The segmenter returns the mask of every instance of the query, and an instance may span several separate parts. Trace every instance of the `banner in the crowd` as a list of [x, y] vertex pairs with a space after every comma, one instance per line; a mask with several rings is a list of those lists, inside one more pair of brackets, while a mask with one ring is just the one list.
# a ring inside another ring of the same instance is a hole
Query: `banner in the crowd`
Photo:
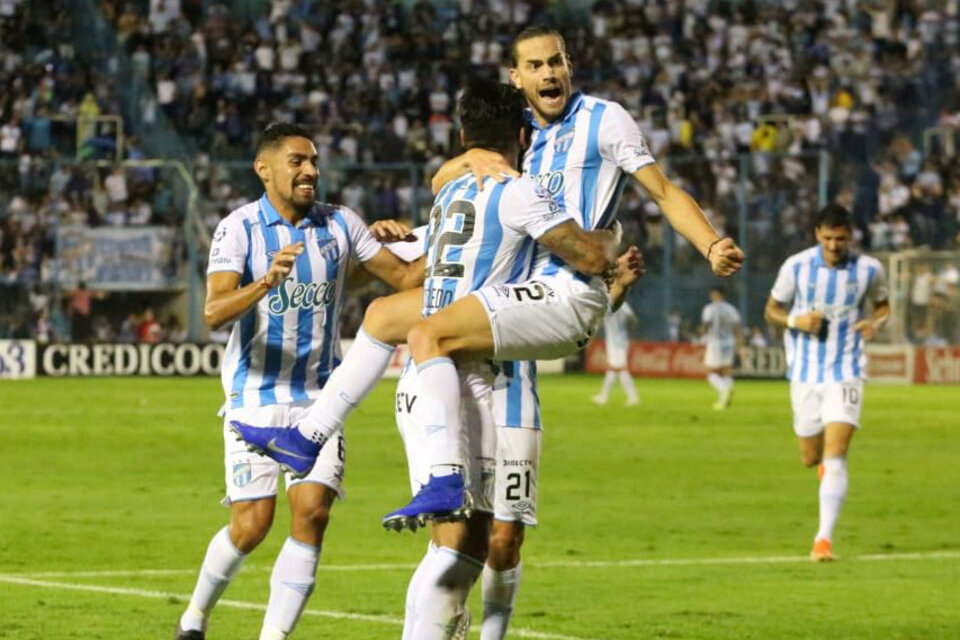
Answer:
[[907, 345], [876, 345], [872, 344], [867, 346], [866, 351], [868, 360], [867, 371], [868, 380], [879, 382], [909, 384], [914, 381], [914, 347]]
[[[704, 362], [704, 345], [690, 343], [631, 341], [628, 353], [628, 367], [632, 375], [643, 377], [686, 378], [703, 378], [708, 374]], [[782, 347], [749, 347], [739, 356], [734, 372], [738, 377], [761, 378], [783, 378], [786, 368], [784, 353]], [[606, 370], [606, 355], [603, 340], [594, 340], [586, 347], [585, 368], [586, 372], [601, 372]]]
[[36, 346], [34, 342], [29, 340], [0, 340], [0, 379], [20, 379], [33, 378], [36, 374]]
[[40, 346], [37, 361], [37, 372], [41, 375], [61, 377], [66, 376], [175, 376], [219, 375], [225, 347], [219, 343], [198, 344], [194, 343], [120, 344], [50, 344]]
[[71, 287], [83, 281], [89, 289], [112, 290], [152, 290], [165, 289], [175, 285], [175, 250], [176, 230], [168, 227], [99, 227], [93, 228], [80, 225], [59, 227], [57, 238], [61, 285]]

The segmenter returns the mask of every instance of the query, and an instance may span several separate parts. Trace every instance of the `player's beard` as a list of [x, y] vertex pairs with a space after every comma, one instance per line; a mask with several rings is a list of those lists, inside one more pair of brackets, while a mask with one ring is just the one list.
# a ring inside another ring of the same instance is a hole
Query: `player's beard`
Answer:
[[[291, 198], [290, 200], [293, 207], [299, 214], [304, 215], [308, 212], [315, 202], [316, 190], [315, 183], [311, 182], [301, 181], [292, 185]], [[302, 188], [309, 186], [309, 190]]]

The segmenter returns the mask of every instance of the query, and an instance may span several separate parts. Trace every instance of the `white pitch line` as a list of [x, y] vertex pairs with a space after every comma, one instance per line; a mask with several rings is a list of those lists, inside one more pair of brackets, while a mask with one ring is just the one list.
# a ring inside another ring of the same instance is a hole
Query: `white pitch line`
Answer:
[[[0, 574], [0, 582], [35, 587], [131, 596], [153, 599], [189, 601], [189, 595], [149, 590], [56, 582]], [[305, 609], [302, 614], [334, 619], [371, 622], [396, 626], [403, 626], [403, 619], [393, 616], [362, 614], [325, 610]], [[532, 638], [538, 640], [601, 640], [549, 633], [515, 627], [511, 633], [517, 637]], [[265, 611], [267, 606], [261, 604], [234, 600], [224, 599], [218, 602], [218, 606], [250, 610]], [[477, 625], [470, 629], [477, 634], [480, 629]]]
[[[639, 559], [584, 561], [565, 560], [537, 562], [528, 560], [525, 565], [532, 569], [541, 568], [623, 568], [653, 566], [692, 566], [703, 565], [807, 563], [810, 558], [806, 555], [794, 556], [759, 556], [735, 557]], [[18, 574], [0, 574], [11, 577], [34, 578], [127, 577], [168, 576], [197, 574], [198, 568], [185, 569], [153, 569], [37, 572]], [[866, 562], [908, 560], [960, 559], [960, 550], [943, 550], [939, 551], [869, 554], [842, 557], [844, 561]], [[317, 571], [346, 572], [413, 570], [417, 564], [398, 563], [394, 564], [322, 564], [317, 567]], [[245, 567], [244, 571], [271, 571], [272, 567], [266, 566], [260, 567]]]

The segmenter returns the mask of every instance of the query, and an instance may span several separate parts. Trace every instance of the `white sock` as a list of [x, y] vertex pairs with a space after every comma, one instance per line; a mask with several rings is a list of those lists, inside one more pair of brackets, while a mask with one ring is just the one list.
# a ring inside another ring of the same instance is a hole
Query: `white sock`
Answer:
[[724, 392], [728, 393], [732, 390], [734, 385], [734, 381], [733, 377], [728, 375], [729, 376], [723, 376], [722, 379], [724, 386]]
[[819, 491], [819, 528], [815, 539], [822, 539], [831, 540], [833, 530], [839, 515], [848, 490], [848, 476], [847, 465], [845, 457], [830, 457], [823, 460], [824, 472]]
[[317, 442], [328, 439], [337, 431], [341, 429], [346, 418], [377, 384], [391, 360], [395, 347], [371, 338], [361, 327], [354, 342], [344, 359], [327, 380], [317, 399], [297, 426], [303, 436]]
[[475, 559], [446, 547], [440, 547], [434, 554], [422, 577], [418, 595], [415, 602], [416, 618], [411, 636], [417, 640], [449, 640], [458, 623], [466, 613], [466, 600], [472, 587], [483, 568], [483, 564]]
[[483, 602], [483, 617], [480, 640], [504, 640], [512, 614], [515, 600], [520, 585], [522, 570], [519, 564], [515, 568], [499, 571], [485, 564], [482, 580]]
[[638, 400], [638, 398], [633, 379], [629, 372], [624, 369], [618, 373], [619, 380], [627, 395], [629, 401], [633, 402]]
[[416, 619], [416, 600], [419, 594], [419, 590], [422, 585], [424, 576], [428, 571], [429, 566], [438, 548], [431, 541], [423, 558], [417, 567], [409, 582], [406, 596], [404, 626], [402, 636], [402, 640], [413, 640], [413, 630]]
[[229, 537], [229, 527], [224, 527], [214, 536], [209, 544], [200, 570], [200, 574], [187, 609], [180, 621], [180, 627], [185, 630], [205, 631], [208, 617], [222, 594], [242, 564], [246, 556], [235, 548]]
[[287, 538], [276, 560], [270, 580], [270, 595], [261, 633], [260, 640], [281, 640], [291, 633], [300, 617], [308, 599], [314, 588], [316, 571], [321, 549], [293, 539]]
[[707, 377], [709, 383], [717, 392], [722, 394], [724, 390], [723, 378], [718, 374], [714, 373], [710, 373]]
[[445, 357], [437, 357], [425, 361], [417, 366], [417, 374], [420, 381], [420, 396], [421, 412], [425, 432], [427, 436], [427, 451], [431, 466], [431, 474], [435, 476], [446, 475], [459, 470], [463, 463], [463, 457], [459, 446], [460, 436], [462, 429], [460, 417], [461, 405], [461, 386], [458, 372], [452, 360]]
[[606, 374], [605, 374], [601, 390], [597, 396], [598, 399], [604, 402], [607, 400], [612, 387], [616, 380], [616, 373], [611, 370], [607, 370]]

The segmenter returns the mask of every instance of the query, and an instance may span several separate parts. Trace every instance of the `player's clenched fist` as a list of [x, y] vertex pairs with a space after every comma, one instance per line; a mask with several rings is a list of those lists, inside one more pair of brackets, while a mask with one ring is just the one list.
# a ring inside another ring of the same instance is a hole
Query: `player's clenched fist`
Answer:
[[271, 288], [283, 282], [290, 273], [295, 262], [296, 257], [302, 253], [304, 249], [304, 245], [301, 241], [284, 247], [275, 253], [269, 269], [263, 279]]
[[744, 254], [740, 248], [738, 248], [732, 238], [726, 237], [718, 240], [711, 244], [707, 254], [707, 258], [711, 264], [711, 268], [714, 274], [721, 277], [729, 277], [739, 270], [744, 260]]
[[824, 317], [822, 313], [818, 311], [813, 311], [803, 314], [794, 315], [791, 320], [788, 320], [788, 326], [805, 332], [815, 334], [819, 333], [822, 326]]

